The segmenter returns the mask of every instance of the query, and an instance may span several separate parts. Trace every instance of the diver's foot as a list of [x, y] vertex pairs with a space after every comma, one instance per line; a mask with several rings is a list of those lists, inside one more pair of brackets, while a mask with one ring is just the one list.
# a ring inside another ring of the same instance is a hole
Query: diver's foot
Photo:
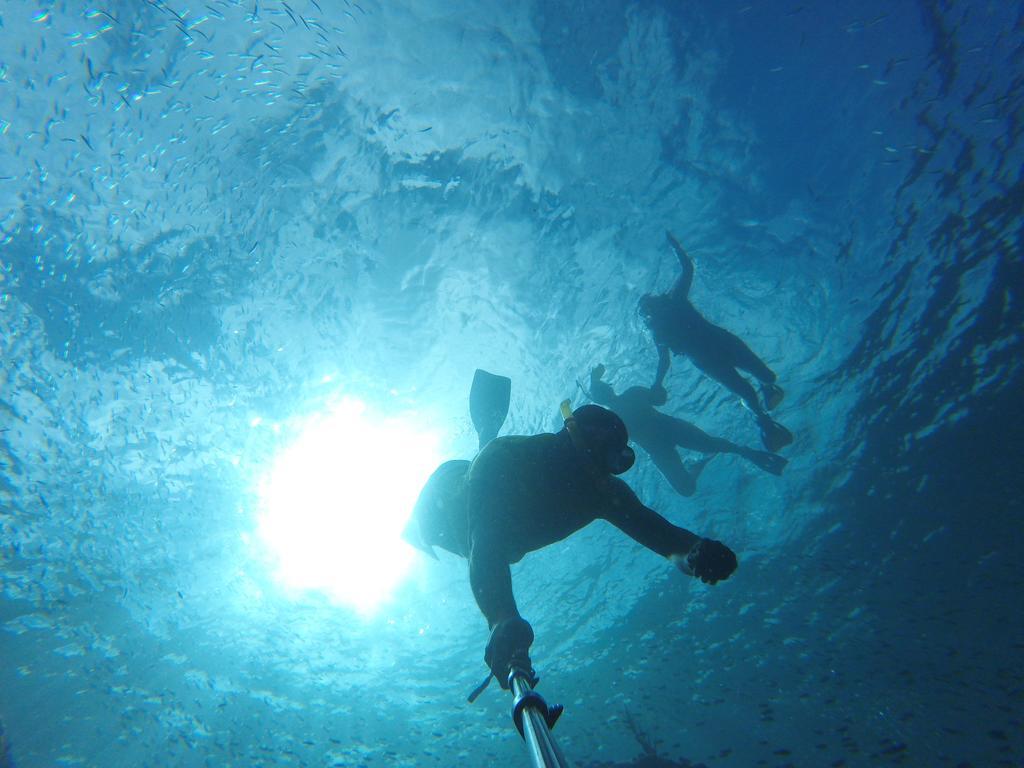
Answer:
[[777, 454], [764, 451], [752, 450], [746, 457], [750, 461], [763, 470], [773, 475], [780, 476], [788, 462], [788, 460]]
[[784, 391], [777, 384], [762, 384], [762, 393], [766, 409], [770, 411], [778, 407], [781, 403], [784, 397]]
[[760, 417], [758, 421], [763, 444], [768, 451], [775, 453], [793, 442], [794, 438], [791, 432], [777, 422], [765, 415]]

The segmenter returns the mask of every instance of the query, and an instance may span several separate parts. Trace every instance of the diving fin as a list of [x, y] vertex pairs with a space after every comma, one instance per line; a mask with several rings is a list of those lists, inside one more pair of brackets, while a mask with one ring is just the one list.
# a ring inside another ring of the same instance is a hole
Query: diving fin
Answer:
[[778, 385], [771, 383], [762, 384], [762, 392], [765, 403], [766, 410], [770, 411], [778, 407], [781, 403], [784, 397], [784, 391]]
[[777, 476], [781, 476], [788, 460], [778, 454], [769, 452], [750, 449], [749, 452], [742, 454], [751, 462], [763, 470], [769, 473]]
[[511, 379], [507, 377], [493, 374], [478, 368], [474, 375], [470, 396], [470, 412], [473, 424], [477, 433], [480, 449], [497, 436], [507, 417], [510, 403]]
[[758, 419], [762, 442], [769, 452], [775, 453], [793, 442], [794, 438], [791, 432], [781, 425], [766, 415], [762, 414]]

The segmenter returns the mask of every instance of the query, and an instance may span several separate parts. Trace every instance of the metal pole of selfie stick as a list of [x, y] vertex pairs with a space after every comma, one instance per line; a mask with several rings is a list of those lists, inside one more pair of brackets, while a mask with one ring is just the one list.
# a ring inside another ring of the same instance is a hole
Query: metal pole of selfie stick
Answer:
[[541, 695], [536, 692], [533, 688], [537, 681], [528, 665], [524, 668], [513, 663], [509, 676], [509, 686], [515, 698], [512, 711], [512, 718], [529, 751], [531, 762], [535, 768], [571, 768], [552, 737], [551, 730], [564, 708], [560, 705], [549, 707]]

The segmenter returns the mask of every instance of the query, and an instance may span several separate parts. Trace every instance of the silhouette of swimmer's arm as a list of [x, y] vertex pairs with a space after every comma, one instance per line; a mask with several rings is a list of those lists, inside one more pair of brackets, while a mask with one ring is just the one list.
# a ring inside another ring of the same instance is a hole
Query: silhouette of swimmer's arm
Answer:
[[650, 388], [637, 386], [631, 387], [621, 394], [616, 394], [612, 386], [602, 380], [605, 369], [603, 365], [599, 365], [591, 371], [589, 395], [594, 402], [604, 405], [613, 410], [620, 408], [628, 408], [630, 404], [640, 404], [644, 406], [657, 407], [665, 404], [667, 397], [664, 388], [656, 386]]
[[673, 525], [655, 511], [645, 506], [625, 482], [618, 478], [609, 478], [609, 489], [608, 500], [600, 516], [618, 528], [643, 546], [660, 555], [676, 562], [676, 558], [684, 558], [701, 538], [688, 530]]
[[666, 345], [658, 343], [657, 347], [659, 354], [659, 361], [656, 375], [652, 390], [660, 389], [664, 389], [663, 383], [669, 369], [671, 361], [671, 357], [670, 348]]
[[600, 364], [592, 369], [590, 379], [590, 397], [597, 403], [608, 406], [613, 408], [616, 397], [613, 387], [602, 380], [605, 370], [604, 364]]
[[[692, 261], [679, 242], [670, 232], [666, 230], [666, 236], [678, 258], [682, 272], [668, 295], [676, 302], [688, 302], [688, 294], [691, 287], [694, 274], [694, 267]], [[670, 366], [671, 354], [669, 346], [658, 342], [659, 362], [653, 388], [661, 388]]]
[[694, 273], [694, 269], [692, 261], [679, 242], [670, 232], [666, 232], [667, 239], [673, 248], [677, 256], [681, 266], [682, 272], [672, 289], [671, 294], [673, 298], [682, 299], [687, 299], [692, 282]]

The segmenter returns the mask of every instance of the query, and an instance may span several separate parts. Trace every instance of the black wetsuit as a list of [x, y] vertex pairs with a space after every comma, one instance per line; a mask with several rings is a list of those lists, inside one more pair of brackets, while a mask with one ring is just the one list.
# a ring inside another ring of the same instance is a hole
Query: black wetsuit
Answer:
[[624, 481], [606, 473], [598, 473], [574, 447], [567, 430], [554, 434], [501, 437], [489, 442], [473, 462], [447, 462], [436, 471], [422, 492], [405, 538], [427, 552], [432, 544], [469, 559], [471, 585], [476, 600], [490, 627], [519, 615], [513, 594], [509, 566], [526, 554], [563, 539], [599, 518], [610, 522], [645, 547], [664, 557], [685, 557], [700, 539], [696, 534], [672, 524], [643, 504]]

